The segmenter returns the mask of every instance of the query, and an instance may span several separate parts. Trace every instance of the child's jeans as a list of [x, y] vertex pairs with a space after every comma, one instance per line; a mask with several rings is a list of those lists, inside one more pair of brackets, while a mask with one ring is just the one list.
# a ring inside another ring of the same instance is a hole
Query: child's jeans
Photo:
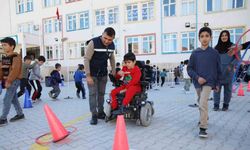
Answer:
[[17, 79], [13, 81], [11, 85], [6, 91], [3, 101], [3, 108], [2, 117], [1, 115], [0, 119], [7, 119], [7, 114], [8, 116], [11, 107], [11, 103], [13, 104], [16, 111], [17, 115], [23, 115], [23, 113], [22, 109], [18, 100], [17, 93], [17, 88], [18, 88], [20, 84], [20, 80]]
[[61, 91], [59, 87], [59, 83], [58, 85], [53, 85], [52, 88], [54, 88], [50, 91], [54, 98], [57, 98]]

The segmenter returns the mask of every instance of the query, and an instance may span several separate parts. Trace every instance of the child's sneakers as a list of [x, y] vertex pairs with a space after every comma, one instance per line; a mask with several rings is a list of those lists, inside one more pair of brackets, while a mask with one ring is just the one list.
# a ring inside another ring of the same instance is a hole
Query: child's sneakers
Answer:
[[7, 125], [8, 123], [7, 119], [0, 119], [0, 127]]
[[78, 98], [80, 98], [80, 93], [76, 92], [77, 99]]
[[206, 129], [200, 128], [199, 137], [203, 138], [207, 138], [208, 136], [207, 131], [206, 133]]

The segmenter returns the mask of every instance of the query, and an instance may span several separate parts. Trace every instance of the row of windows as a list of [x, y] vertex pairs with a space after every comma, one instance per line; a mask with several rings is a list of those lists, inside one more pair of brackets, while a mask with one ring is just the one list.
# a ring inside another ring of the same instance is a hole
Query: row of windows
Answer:
[[[126, 20], [129, 22], [134, 21], [145, 20], [149, 20], [154, 18], [154, 5], [155, 5], [153, 0], [147, 1], [149, 2], [135, 3], [126, 5]], [[226, 1], [220, 0], [205, 0], [206, 13], [207, 12], [222, 11], [222, 7], [224, 1], [227, 5], [227, 9], [243, 8], [245, 4], [245, 0], [224, 0]], [[195, 14], [195, 0], [181, 0], [181, 15], [185, 16], [187, 15], [191, 15]], [[16, 0], [16, 10], [18, 14], [21, 13], [33, 11], [33, 0]], [[164, 16], [176, 16], [176, 4], [177, 0], [163, 0]], [[108, 11], [108, 15], [107, 17], [109, 20], [108, 24], [112, 24], [117, 22], [118, 18], [118, 7], [114, 8], [116, 9], [110, 9], [106, 11]], [[105, 25], [105, 11], [106, 10], [102, 9], [101, 10], [97, 10], [95, 13], [96, 17], [96, 25]], [[61, 5], [61, 0], [43, 0], [43, 6], [46, 7], [50, 7], [58, 5]], [[66, 3], [71, 2], [78, 1], [80, 0], [66, 0]]]
[[[181, 50], [178, 51], [177, 45], [178, 43], [177, 39], [178, 34], [176, 33], [163, 34], [163, 48], [162, 53], [177, 52], [181, 52], [190, 51], [195, 49], [196, 37], [196, 36], [195, 32], [185, 32], [180, 34], [181, 44]], [[231, 28], [233, 29], [228, 29], [230, 33], [230, 36], [231, 42], [236, 43], [240, 36], [241, 35], [243, 34], [244, 29], [242, 28]], [[218, 40], [220, 33], [223, 30], [213, 30], [213, 38], [210, 44], [213, 47], [215, 47], [218, 41]]]
[[[195, 32], [182, 32], [180, 35], [181, 48], [179, 51], [177, 45], [179, 41], [178, 40], [178, 34], [176, 33], [169, 33], [163, 34], [163, 45], [162, 54], [167, 53], [186, 52], [191, 51], [195, 49], [196, 37], [195, 39], [196, 35]], [[137, 55], [142, 55], [155, 54], [156, 52], [156, 41], [155, 34], [146, 34], [144, 35], [126, 36], [125, 39], [125, 50], [126, 52], [130, 51], [136, 54]], [[84, 56], [85, 52], [86, 44], [86, 42], [81, 41], [83, 42], [76, 42], [68, 43], [67, 47], [68, 51], [67, 56], [72, 59], [76, 58], [80, 58]], [[53, 60], [58, 59], [58, 45], [55, 45], [51, 46], [45, 46], [46, 52], [46, 56], [48, 60]], [[233, 43], [236, 43], [240, 36], [244, 31], [244, 29], [242, 28], [230, 28], [232, 29], [228, 29], [230, 33], [230, 38]], [[222, 30], [213, 30], [213, 38], [210, 44], [213, 48], [217, 44], [219, 36], [219, 35]], [[116, 52], [115, 53], [119, 55], [121, 52], [118, 50], [124, 49], [120, 47], [119, 43], [119, 39], [115, 39], [114, 42], [116, 48]], [[63, 53], [61, 49], [61, 44], [59, 47], [61, 54], [61, 60], [63, 57]]]
[[[206, 12], [211, 12], [222, 11], [222, 6], [225, 1], [227, 5], [227, 9], [230, 9], [243, 8], [245, 4], [245, 0], [224, 0], [226, 1], [220, 0], [206, 0]], [[191, 15], [195, 14], [195, 0], [181, 0], [181, 13], [184, 17], [186, 15]], [[177, 0], [163, 0], [164, 14], [164, 16], [176, 16], [176, 4]]]

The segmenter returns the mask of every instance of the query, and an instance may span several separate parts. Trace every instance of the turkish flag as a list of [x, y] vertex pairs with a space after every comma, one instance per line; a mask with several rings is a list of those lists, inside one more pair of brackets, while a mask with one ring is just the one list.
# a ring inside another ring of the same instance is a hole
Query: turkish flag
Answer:
[[57, 7], [57, 9], [56, 14], [58, 21], [60, 16], [59, 15], [59, 11]]

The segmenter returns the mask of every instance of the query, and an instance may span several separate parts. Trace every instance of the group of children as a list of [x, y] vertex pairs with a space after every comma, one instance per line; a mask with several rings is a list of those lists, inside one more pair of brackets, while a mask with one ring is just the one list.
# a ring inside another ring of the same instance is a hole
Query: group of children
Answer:
[[[207, 27], [204, 27], [199, 30], [199, 40], [202, 46], [193, 51], [189, 60], [184, 62], [184, 70], [187, 70], [183, 74], [186, 85], [190, 85], [190, 76], [195, 87], [198, 97], [199, 109], [200, 113], [199, 126], [200, 130], [199, 135], [201, 137], [206, 137], [208, 136], [206, 131], [208, 126], [208, 99], [211, 91], [219, 92], [221, 87], [221, 59], [218, 51], [209, 46], [209, 44], [212, 38], [212, 33], [211, 29]], [[4, 82], [7, 89], [4, 99], [3, 113], [0, 119], [0, 126], [7, 123], [7, 116], [9, 112], [11, 103], [13, 103], [17, 113], [18, 114], [9, 120], [14, 121], [25, 118], [18, 101], [16, 91], [20, 83], [19, 79], [22, 79], [22, 87], [19, 96], [23, 93], [24, 86], [29, 89], [27, 80], [27, 71], [22, 76], [21, 71], [21, 56], [15, 52], [14, 54], [15, 42], [12, 38], [6, 38], [0, 41], [7, 55], [9, 60], [4, 61], [3, 59], [0, 65], [0, 80]], [[141, 91], [140, 80], [142, 72], [136, 64], [136, 56], [130, 52], [124, 55], [124, 64], [122, 69], [117, 69], [116, 78], [124, 81], [121, 86], [116, 88], [111, 91], [111, 106], [114, 111], [118, 107], [117, 103], [116, 96], [119, 93], [126, 93], [122, 103], [122, 107], [126, 107], [130, 102], [135, 94]], [[61, 80], [60, 74], [61, 66], [58, 62], [55, 66], [55, 70], [51, 72], [51, 77], [53, 81], [53, 90], [51, 90], [49, 94], [52, 98], [56, 98], [60, 92], [59, 84]], [[80, 91], [82, 91], [82, 98], [85, 99], [85, 91], [82, 79], [86, 77], [84, 74], [84, 65], [79, 65], [74, 77], [77, 90], [76, 94], [80, 99]], [[34, 64], [30, 65], [30, 58], [26, 56], [23, 64], [25, 71], [38, 65], [42, 65], [46, 60], [38, 59]], [[32, 76], [34, 76], [33, 80], [39, 87], [41, 78], [37, 73], [41, 71], [36, 70]], [[41, 90], [37, 90], [38, 94], [35, 96], [38, 100], [41, 95]], [[227, 66], [226, 71], [232, 71]], [[166, 77], [165, 73], [159, 76]], [[185, 86], [188, 91], [190, 86]], [[151, 78], [147, 80], [151, 82]]]
[[[22, 109], [18, 100], [18, 98], [24, 94], [26, 90], [30, 97], [32, 86], [34, 91], [30, 99], [34, 102], [39, 101], [41, 96], [42, 90], [41, 81], [43, 78], [40, 72], [40, 68], [46, 60], [44, 56], [39, 56], [37, 60], [32, 63], [32, 58], [29, 56], [25, 56], [22, 63], [22, 58], [20, 54], [14, 52], [15, 46], [16, 48], [16, 43], [14, 39], [9, 37], [7, 37], [1, 40], [1, 44], [5, 54], [2, 58], [2, 60], [0, 63], [0, 89], [5, 88], [6, 92], [3, 101], [3, 108], [2, 114], [0, 117], [0, 126], [5, 126], [8, 122], [7, 117], [9, 113], [12, 103], [14, 106], [17, 114], [8, 121], [13, 122], [25, 118]], [[49, 92], [49, 96], [53, 99], [57, 98], [61, 91], [59, 85], [62, 81], [60, 73], [61, 68], [61, 64], [57, 63], [55, 65], [55, 69], [50, 73], [52, 90]], [[78, 69], [75, 73], [74, 77], [77, 90], [77, 96], [80, 97], [79, 94], [82, 90], [82, 98], [86, 100], [84, 86], [81, 80], [85, 77], [84, 72], [84, 65], [79, 65]], [[20, 90], [18, 93], [17, 91], [20, 85]]]

